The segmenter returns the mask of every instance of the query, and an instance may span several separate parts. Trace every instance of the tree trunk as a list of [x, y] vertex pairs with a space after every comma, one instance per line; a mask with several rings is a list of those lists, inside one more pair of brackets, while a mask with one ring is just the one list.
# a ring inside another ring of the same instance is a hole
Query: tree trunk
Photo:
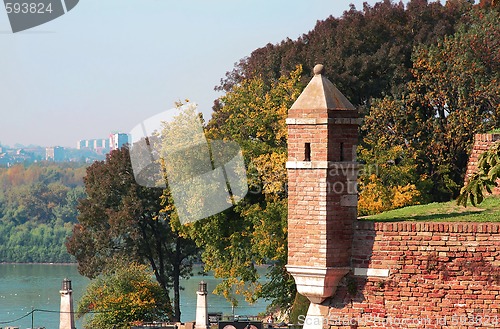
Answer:
[[182, 259], [181, 258], [181, 247], [180, 238], [178, 237], [176, 238], [175, 259], [173, 265], [173, 275], [174, 297], [174, 316], [179, 322], [181, 317], [180, 302], [180, 279], [181, 273], [180, 268]]

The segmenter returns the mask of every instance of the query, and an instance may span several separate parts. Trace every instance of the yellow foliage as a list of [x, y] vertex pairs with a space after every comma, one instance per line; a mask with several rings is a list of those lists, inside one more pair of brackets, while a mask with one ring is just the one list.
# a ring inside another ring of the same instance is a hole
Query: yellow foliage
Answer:
[[384, 186], [383, 183], [377, 175], [373, 174], [369, 176], [367, 183], [361, 184], [361, 192], [359, 196], [358, 209], [358, 213], [361, 215], [367, 215], [374, 214], [389, 210], [417, 204], [421, 194], [420, 192], [414, 184], [408, 184], [404, 186]]
[[273, 152], [269, 154], [264, 154], [259, 156], [253, 160], [253, 164], [257, 170], [259, 177], [259, 179], [263, 186], [263, 193], [267, 196], [274, 196], [285, 193], [287, 178], [287, 174], [285, 166], [287, 159], [287, 154]]
[[409, 205], [418, 204], [415, 200], [420, 197], [420, 193], [414, 184], [408, 184], [405, 186], [398, 186], [392, 187], [392, 194], [393, 196], [392, 201], [393, 209], [398, 208], [404, 207]]
[[388, 197], [387, 192], [376, 175], [372, 174], [369, 178], [369, 182], [364, 186], [359, 196], [358, 207], [358, 212], [361, 214], [370, 214], [377, 213], [381, 212], [385, 210], [385, 206], [384, 206], [387, 202]]

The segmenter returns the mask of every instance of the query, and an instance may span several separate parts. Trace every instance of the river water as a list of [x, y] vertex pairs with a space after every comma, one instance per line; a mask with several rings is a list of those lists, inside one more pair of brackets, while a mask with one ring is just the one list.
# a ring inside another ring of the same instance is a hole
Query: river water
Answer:
[[[59, 316], [60, 298], [59, 291], [64, 278], [70, 279], [72, 283], [74, 301], [75, 306], [90, 281], [78, 274], [76, 265], [30, 264], [0, 264], [0, 329], [9, 326], [15, 326], [21, 329], [31, 328], [33, 323], [33, 327], [44, 327], [48, 329], [59, 329]], [[196, 297], [199, 281], [204, 280], [207, 284], [209, 293], [208, 298], [208, 312], [220, 312], [230, 315], [233, 311], [230, 304], [221, 296], [210, 294], [220, 280], [210, 276], [203, 276], [195, 274], [202, 268], [194, 266], [195, 275], [187, 280], [182, 280], [181, 285], [185, 288], [181, 293], [181, 321], [194, 321], [195, 317]], [[265, 301], [260, 300], [250, 305], [240, 298], [239, 306], [235, 308], [234, 313], [240, 315], [256, 315], [264, 311], [266, 307]], [[84, 327], [79, 319], [75, 325], [79, 329]], [[36, 310], [33, 315], [28, 315], [32, 309]], [[265, 269], [260, 269], [261, 274], [265, 273]]]

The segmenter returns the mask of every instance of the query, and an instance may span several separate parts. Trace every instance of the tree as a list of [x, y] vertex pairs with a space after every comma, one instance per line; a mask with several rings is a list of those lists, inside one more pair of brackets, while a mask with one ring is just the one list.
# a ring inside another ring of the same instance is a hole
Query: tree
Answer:
[[371, 140], [372, 134], [368, 133], [364, 140], [365, 146], [358, 146], [359, 160], [363, 165], [359, 171], [358, 186], [359, 190], [358, 209], [358, 215], [369, 215], [426, 201], [420, 191], [424, 190], [425, 176], [420, 176], [416, 171], [417, 168], [415, 159], [407, 155], [404, 148], [400, 145], [393, 146], [384, 142], [384, 140]]
[[189, 277], [193, 260], [197, 257], [197, 249], [193, 242], [178, 235], [172, 229], [170, 217], [160, 213], [163, 207], [161, 198], [163, 189], [140, 186], [135, 182], [128, 149], [124, 147], [108, 154], [105, 161], [97, 162], [88, 167], [84, 180], [87, 198], [80, 200], [78, 222], [74, 227], [72, 236], [68, 238], [66, 245], [69, 253], [77, 257], [79, 273], [93, 279], [114, 264], [113, 259], [118, 258], [149, 264], [168, 301], [169, 301], [168, 289], [173, 289], [175, 297], [171, 320], [180, 320], [180, 277]]
[[67, 222], [75, 223], [77, 219], [78, 213], [77, 207], [79, 200], [85, 198], [85, 191], [83, 186], [78, 186], [74, 188], [69, 190], [68, 190], [66, 194], [65, 201], [55, 206], [52, 211], [56, 218], [66, 223]]
[[[287, 177], [285, 168], [287, 145], [287, 130], [285, 121], [288, 110], [304, 88], [301, 82], [302, 68], [299, 66], [289, 74], [283, 76], [267, 86], [261, 77], [244, 80], [218, 100], [218, 107], [207, 127], [207, 137], [212, 140], [228, 140], [235, 141], [241, 146], [247, 168], [248, 183], [250, 191], [245, 198], [234, 207], [220, 214], [190, 224], [185, 227], [186, 232], [203, 248], [202, 259], [205, 265], [205, 270], [212, 270], [215, 276], [224, 280], [214, 290], [236, 304], [234, 293], [244, 294], [249, 302], [261, 297], [271, 300], [271, 306], [288, 309], [293, 301], [296, 292], [293, 278], [289, 275], [285, 268], [287, 261], [287, 206], [286, 189]], [[268, 275], [270, 280], [261, 287], [255, 265], [270, 264]]]
[[405, 10], [404, 4], [385, 0], [371, 6], [365, 3], [360, 11], [352, 5], [339, 19], [332, 16], [317, 23], [313, 30], [304, 34], [296, 40], [287, 39], [276, 45], [270, 44], [255, 50], [248, 56], [238, 62], [232, 71], [227, 72], [217, 89], [228, 92], [247, 79], [260, 78], [267, 88], [281, 76], [285, 76], [294, 70], [297, 64], [303, 65], [305, 79], [311, 76], [316, 63], [322, 63], [327, 70], [326, 74], [355, 106], [363, 105], [369, 108], [371, 99], [399, 93], [401, 89], [411, 78], [410, 70], [412, 66], [411, 55], [414, 47], [423, 44], [432, 44], [444, 36], [453, 34], [457, 23], [471, 5], [467, 0], [447, 1], [445, 6], [439, 2], [423, 0], [410, 0]]
[[81, 188], [83, 184], [81, 172], [86, 168], [68, 164], [57, 164], [47, 163], [45, 164], [33, 164], [27, 167], [18, 164], [9, 168], [0, 169], [0, 218], [4, 221], [14, 221], [20, 224], [27, 222], [52, 223], [58, 218], [66, 222], [76, 222], [76, 210], [74, 206], [76, 199], [82, 196]]
[[388, 152], [395, 147], [404, 150], [396, 160], [401, 164], [415, 164], [414, 176], [409, 182], [419, 185], [422, 195], [430, 195], [434, 201], [444, 201], [456, 196], [465, 174], [469, 150], [475, 133], [486, 131], [499, 124], [500, 92], [498, 62], [494, 60], [500, 50], [498, 43], [491, 40], [500, 36], [499, 29], [500, 17], [497, 11], [487, 12], [475, 10], [466, 19], [467, 24], [462, 24], [454, 35], [446, 38], [435, 45], [417, 47], [413, 55], [413, 80], [408, 83], [399, 97], [386, 97], [381, 101], [375, 102], [365, 120], [363, 128], [366, 134], [363, 147], [371, 151]]
[[167, 321], [171, 312], [170, 303], [163, 290], [158, 283], [152, 279], [152, 274], [145, 265], [134, 263], [120, 263], [116, 262], [112, 269], [107, 270], [101, 274], [89, 284], [77, 307], [77, 317], [90, 316], [84, 323], [84, 327], [88, 329], [128, 329], [131, 322], [138, 321]]

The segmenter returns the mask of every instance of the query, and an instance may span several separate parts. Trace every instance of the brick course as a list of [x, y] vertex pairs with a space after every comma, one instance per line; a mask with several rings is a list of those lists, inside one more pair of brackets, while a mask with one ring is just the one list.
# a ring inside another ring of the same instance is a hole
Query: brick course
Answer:
[[410, 222], [376, 223], [364, 221], [356, 221], [354, 231], [351, 263], [353, 268], [366, 268], [389, 269], [389, 277], [362, 277], [349, 274], [343, 279], [334, 297], [329, 300], [330, 310], [324, 327], [333, 329], [338, 328], [489, 328], [500, 328], [500, 223], [474, 223], [458, 222], [448, 223]]

